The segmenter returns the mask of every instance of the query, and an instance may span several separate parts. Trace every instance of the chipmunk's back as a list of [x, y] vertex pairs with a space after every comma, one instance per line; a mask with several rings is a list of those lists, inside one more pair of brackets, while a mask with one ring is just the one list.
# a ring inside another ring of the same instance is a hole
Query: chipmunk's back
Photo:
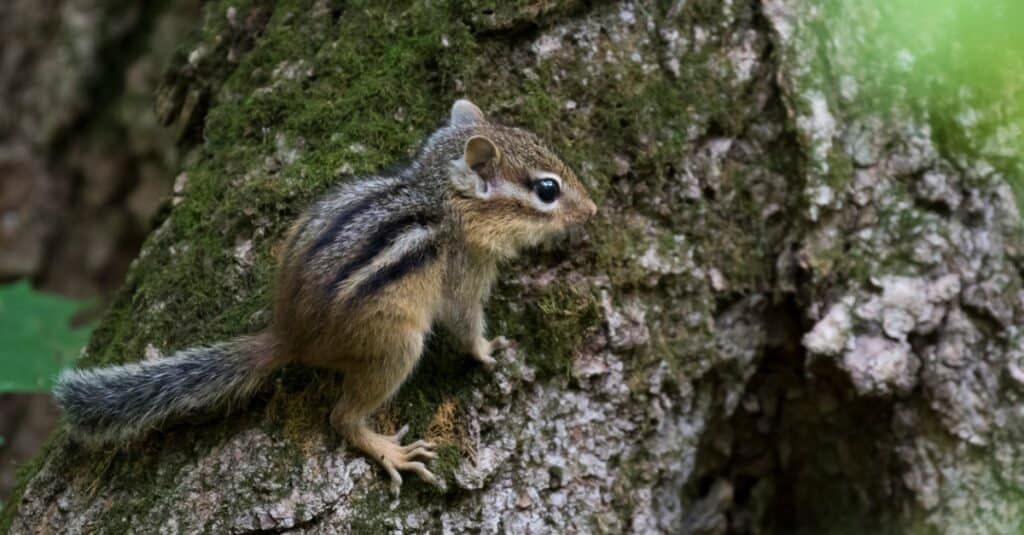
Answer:
[[[436, 284], [424, 281], [423, 275], [436, 269], [443, 249], [442, 232], [444, 209], [443, 190], [436, 185], [423, 183], [407, 171], [391, 176], [368, 177], [344, 185], [315, 203], [300, 220], [288, 241], [281, 269], [275, 313], [276, 327], [290, 330], [287, 337], [304, 343], [294, 349], [305, 353], [318, 352], [315, 347], [336, 338], [351, 346], [355, 335], [353, 324], [367, 322], [367, 316], [382, 313], [410, 316], [409, 321], [430, 321], [419, 309], [427, 302], [438, 299]], [[396, 300], [386, 298], [403, 289], [404, 299]], [[412, 300], [416, 307], [401, 306], [404, 300]]]

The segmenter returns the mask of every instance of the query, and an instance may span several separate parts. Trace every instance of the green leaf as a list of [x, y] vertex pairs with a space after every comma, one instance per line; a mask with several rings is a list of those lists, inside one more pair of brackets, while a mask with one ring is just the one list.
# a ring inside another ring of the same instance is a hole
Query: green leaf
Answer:
[[25, 280], [0, 288], [0, 392], [23, 391], [46, 391], [52, 386], [53, 380], [62, 368], [72, 365], [80, 351], [87, 341], [90, 333], [88, 328], [72, 329], [71, 317], [87, 303], [33, 291]]

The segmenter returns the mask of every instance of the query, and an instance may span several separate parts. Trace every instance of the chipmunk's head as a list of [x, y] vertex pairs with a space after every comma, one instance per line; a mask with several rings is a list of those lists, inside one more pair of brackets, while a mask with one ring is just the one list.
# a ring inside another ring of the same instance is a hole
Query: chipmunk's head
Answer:
[[596, 213], [597, 207], [576, 175], [533, 134], [524, 130], [487, 123], [480, 109], [467, 100], [459, 100], [453, 105], [449, 126], [453, 137], [459, 142], [461, 155], [450, 161], [449, 173], [452, 187], [452, 205], [461, 222], [467, 239], [502, 256], [511, 256], [521, 247], [535, 244], [576, 224], [584, 222]]

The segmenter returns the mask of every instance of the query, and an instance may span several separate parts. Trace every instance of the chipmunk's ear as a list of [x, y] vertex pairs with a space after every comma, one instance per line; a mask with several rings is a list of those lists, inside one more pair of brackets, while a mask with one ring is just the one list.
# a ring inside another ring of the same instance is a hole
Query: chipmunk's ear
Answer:
[[466, 142], [464, 153], [464, 159], [467, 166], [475, 172], [479, 173], [488, 163], [500, 161], [500, 152], [496, 145], [489, 138], [482, 136], [473, 136]]
[[489, 182], [493, 179], [496, 168], [495, 164], [500, 162], [501, 155], [499, 149], [489, 138], [482, 136], [473, 136], [466, 143], [463, 156], [453, 161], [452, 172], [451, 176], [453, 185], [464, 194], [483, 199], [490, 197], [491, 191], [491, 186]]
[[482, 124], [486, 122], [482, 111], [470, 101], [464, 99], [460, 99], [455, 102], [451, 110], [450, 125], [455, 127], [468, 126], [476, 124]]

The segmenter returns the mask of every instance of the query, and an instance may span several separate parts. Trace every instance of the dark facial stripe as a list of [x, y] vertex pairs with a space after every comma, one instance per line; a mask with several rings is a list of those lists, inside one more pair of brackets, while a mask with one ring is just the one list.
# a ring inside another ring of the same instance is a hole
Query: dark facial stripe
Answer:
[[343, 283], [354, 273], [367, 265], [383, 251], [392, 245], [400, 236], [418, 226], [426, 226], [440, 222], [440, 213], [421, 212], [406, 215], [385, 223], [377, 229], [357, 256], [339, 268], [329, 287], [331, 295], [335, 294]]
[[307, 264], [318, 253], [336, 240], [337, 235], [342, 231], [352, 218], [378, 203], [384, 198], [393, 194], [395, 189], [403, 185], [399, 182], [393, 185], [367, 195], [354, 204], [349, 206], [335, 217], [328, 228], [305, 254], [305, 260]]
[[433, 260], [438, 255], [438, 245], [432, 240], [417, 246], [406, 254], [395, 263], [385, 267], [363, 282], [356, 289], [352, 300], [356, 301], [364, 299], [378, 292], [386, 286], [423, 267]]

